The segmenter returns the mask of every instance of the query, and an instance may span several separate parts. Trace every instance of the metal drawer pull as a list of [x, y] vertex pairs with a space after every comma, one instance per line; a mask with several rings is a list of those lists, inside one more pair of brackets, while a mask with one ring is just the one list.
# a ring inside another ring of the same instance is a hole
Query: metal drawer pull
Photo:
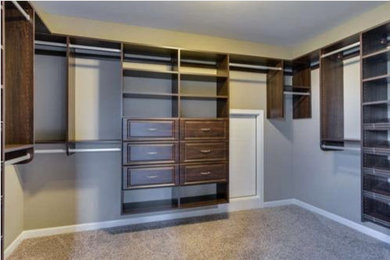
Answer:
[[149, 179], [154, 179], [158, 177], [157, 175], [151, 175], [146, 177]]
[[148, 128], [148, 132], [149, 131], [153, 132], [157, 130], [157, 128]]
[[205, 150], [200, 150], [201, 153], [209, 153], [212, 151], [209, 149]]
[[158, 153], [156, 152], [147, 152], [148, 155], [156, 155]]
[[210, 175], [212, 173], [209, 171], [205, 172], [202, 172], [199, 174], [204, 175]]
[[201, 128], [200, 130], [204, 132], [208, 132], [212, 130], [209, 128]]

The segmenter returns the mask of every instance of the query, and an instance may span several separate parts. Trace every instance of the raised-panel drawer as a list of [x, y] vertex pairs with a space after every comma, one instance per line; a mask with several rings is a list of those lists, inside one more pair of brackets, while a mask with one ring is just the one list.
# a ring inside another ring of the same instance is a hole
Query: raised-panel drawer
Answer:
[[145, 188], [150, 187], [158, 187], [173, 186], [178, 185], [179, 181], [179, 171], [177, 166], [173, 165], [169, 165], [165, 166], [145, 167], [123, 167], [123, 189]]
[[214, 139], [228, 139], [228, 120], [225, 119], [221, 120], [217, 119], [213, 120], [191, 120], [185, 119], [180, 121], [180, 135], [182, 140], [191, 140]]
[[139, 140], [173, 140], [178, 138], [178, 120], [171, 119], [167, 120], [156, 120], [150, 119], [146, 120], [136, 119], [123, 119], [123, 139], [132, 141]]
[[157, 163], [175, 163], [178, 155], [178, 143], [158, 143], [160, 144], [152, 143], [124, 143], [123, 152], [123, 164], [134, 164]]
[[228, 174], [228, 167], [226, 163], [220, 163], [222, 164], [198, 165], [185, 165], [181, 167], [181, 174], [180, 181], [182, 185], [189, 184], [205, 183], [222, 182], [226, 182]]
[[180, 157], [182, 162], [189, 162], [206, 161], [227, 160], [228, 150], [228, 142], [206, 143], [192, 143], [182, 142], [181, 145]]

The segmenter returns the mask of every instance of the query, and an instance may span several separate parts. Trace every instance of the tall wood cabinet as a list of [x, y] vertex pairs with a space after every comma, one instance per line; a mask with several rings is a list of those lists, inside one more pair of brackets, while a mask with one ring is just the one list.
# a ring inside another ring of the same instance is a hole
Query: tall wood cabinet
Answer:
[[370, 221], [386, 227], [390, 227], [390, 164], [389, 158], [390, 152], [390, 112], [389, 108], [390, 102], [389, 90], [390, 84], [390, 22], [361, 33], [361, 69], [362, 107], [362, 184], [362, 221]]
[[[123, 43], [122, 51], [122, 119], [122, 139], [123, 143], [122, 152], [123, 177], [122, 186], [122, 213], [124, 214], [210, 205], [228, 202], [228, 137], [229, 121], [228, 117], [229, 105], [228, 101], [229, 91], [228, 55], [224, 54], [210, 53], [136, 45]], [[134, 200], [144, 189], [149, 190], [149, 200]], [[202, 185], [208, 185], [206, 192], [198, 192], [203, 190]]]

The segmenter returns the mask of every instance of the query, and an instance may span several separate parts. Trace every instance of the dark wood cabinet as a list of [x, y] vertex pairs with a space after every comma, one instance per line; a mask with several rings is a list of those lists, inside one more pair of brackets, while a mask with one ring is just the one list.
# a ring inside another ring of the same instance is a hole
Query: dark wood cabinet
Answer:
[[181, 143], [180, 148], [180, 156], [181, 162], [185, 163], [189, 162], [212, 161], [223, 161], [227, 160], [228, 152], [228, 142], [213, 142], [211, 141], [206, 143], [197, 143], [185, 142]]
[[362, 113], [361, 124], [362, 140], [361, 144], [362, 154], [362, 160], [361, 164], [362, 174], [362, 221], [370, 221], [389, 228], [390, 226], [390, 163], [389, 159], [390, 153], [390, 133], [389, 106], [390, 102], [389, 89], [390, 78], [389, 74], [390, 54], [390, 23], [386, 23], [374, 28], [366, 31], [361, 34], [361, 72]]
[[138, 167], [123, 167], [123, 189], [147, 188], [156, 187], [163, 187], [174, 186], [179, 184], [179, 167], [176, 165], [161, 165], [157, 166], [144, 167], [146, 166]]
[[178, 138], [178, 120], [172, 119], [150, 119], [146, 120], [140, 119], [128, 119], [124, 118], [123, 121], [123, 140], [129, 141], [152, 140], [174, 140]]
[[178, 159], [178, 143], [172, 143], [123, 143], [123, 165], [139, 164], [162, 163], [175, 163]]
[[185, 165], [181, 166], [180, 173], [180, 183], [183, 185], [193, 184], [206, 183], [227, 182], [228, 178], [227, 173], [228, 175], [228, 163], [219, 163], [217, 164], [205, 164]]
[[[122, 213], [127, 214], [211, 205], [229, 202], [228, 187], [229, 91], [229, 56], [225, 54], [143, 46], [131, 44], [123, 44], [122, 49], [122, 117], [123, 172], [122, 189]], [[194, 190], [186, 192], [185, 185], [195, 186], [196, 193], [203, 193], [202, 184], [214, 185], [215, 193], [193, 196]], [[135, 192], [150, 188], [147, 201], [140, 195], [128, 196], [129, 192]], [[186, 165], [191, 162], [197, 165]]]
[[196, 120], [192, 119], [182, 119], [180, 122], [180, 136], [181, 140], [190, 141], [199, 141], [207, 139], [220, 139], [224, 140], [228, 139], [229, 135], [228, 128], [228, 119], [219, 119], [210, 120], [200, 119]]

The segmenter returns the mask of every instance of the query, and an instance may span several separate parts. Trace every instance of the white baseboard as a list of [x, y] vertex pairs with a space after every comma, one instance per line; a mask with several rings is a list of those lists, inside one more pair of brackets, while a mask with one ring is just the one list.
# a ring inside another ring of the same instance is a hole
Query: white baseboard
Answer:
[[23, 233], [24, 232], [20, 233], [16, 239], [5, 249], [4, 253], [4, 257], [7, 258], [21, 243], [24, 239], [23, 237]]
[[272, 201], [264, 202], [264, 208], [273, 207], [283, 206], [290, 205], [294, 204], [294, 199], [284, 199], [286, 200], [282, 200]]
[[390, 244], [390, 236], [381, 232], [377, 231], [373, 229], [363, 225], [342, 217], [327, 211], [311, 205], [302, 201], [294, 199], [293, 204], [301, 207], [305, 209], [323, 216], [341, 224], [342, 224], [362, 233], [377, 239], [383, 242]]
[[6, 249], [4, 253], [6, 259], [15, 250], [22, 241], [29, 238], [33, 238], [47, 236], [69, 233], [102, 229], [138, 224], [161, 221], [200, 216], [237, 211], [244, 210], [248, 210], [257, 208], [261, 208], [263, 203], [260, 197], [255, 196], [251, 197], [235, 198], [230, 199], [230, 203], [200, 208], [199, 209], [183, 210], [155, 215], [146, 215], [131, 217], [115, 220], [72, 225], [48, 228], [27, 230], [23, 231]]
[[15, 250], [24, 239], [61, 234], [68, 233], [101, 229], [124, 226], [134, 224], [138, 224], [152, 222], [207, 215], [220, 213], [259, 208], [264, 207], [264, 208], [291, 205], [296, 205], [314, 213], [318, 214], [372, 237], [384, 242], [390, 244], [390, 236], [358, 223], [352, 221], [332, 213], [296, 199], [290, 199], [265, 202], [263, 203], [259, 197], [247, 197], [241, 198], [231, 199], [229, 204], [225, 204], [218, 206], [199, 209], [200, 210], [183, 211], [150, 216], [144, 216], [108, 221], [90, 223], [57, 227], [40, 229], [28, 230], [24, 231], [6, 248], [5, 253], [6, 258]]

